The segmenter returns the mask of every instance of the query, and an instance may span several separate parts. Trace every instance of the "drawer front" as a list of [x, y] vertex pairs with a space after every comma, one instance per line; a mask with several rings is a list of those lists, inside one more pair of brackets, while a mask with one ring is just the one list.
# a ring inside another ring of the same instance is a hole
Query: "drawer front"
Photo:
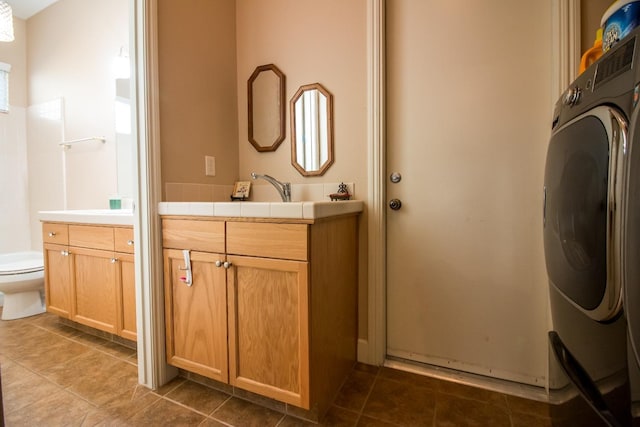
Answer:
[[114, 227], [79, 225], [69, 225], [69, 245], [72, 246], [96, 249], [114, 251]]
[[180, 219], [175, 219], [163, 218], [162, 222], [163, 248], [196, 250], [206, 252], [225, 253], [225, 221]]
[[43, 231], [43, 243], [51, 243], [64, 245], [68, 245], [68, 224], [52, 223], [42, 223]]
[[114, 228], [115, 248], [115, 252], [134, 253], [133, 228], [130, 227], [126, 228]]
[[308, 260], [308, 225], [304, 224], [251, 223], [247, 222], [227, 222], [227, 253], [232, 254], [296, 260], [304, 261]]

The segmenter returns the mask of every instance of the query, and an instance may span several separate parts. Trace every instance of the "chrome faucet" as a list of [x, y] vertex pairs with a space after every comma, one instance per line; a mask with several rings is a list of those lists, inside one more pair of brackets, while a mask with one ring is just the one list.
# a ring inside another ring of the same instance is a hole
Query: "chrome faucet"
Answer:
[[273, 185], [281, 196], [283, 202], [291, 202], [291, 184], [287, 182], [283, 183], [268, 175], [257, 174], [253, 171], [251, 174], [252, 179], [255, 180], [261, 178], [267, 181]]

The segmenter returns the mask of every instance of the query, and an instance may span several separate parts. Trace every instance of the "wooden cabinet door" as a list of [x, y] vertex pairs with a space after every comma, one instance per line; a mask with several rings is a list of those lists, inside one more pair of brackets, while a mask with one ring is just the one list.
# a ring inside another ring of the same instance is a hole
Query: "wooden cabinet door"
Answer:
[[135, 341], [137, 340], [136, 311], [135, 278], [134, 259], [134, 255], [130, 253], [116, 253], [119, 267], [118, 280], [119, 303], [118, 324], [118, 335], [124, 338]]
[[229, 337], [230, 383], [235, 386], [304, 408], [309, 410], [309, 336], [308, 303], [308, 262], [236, 256], [228, 256], [227, 260], [232, 264], [227, 273], [229, 301]]
[[224, 261], [224, 255], [190, 251], [192, 275], [192, 283], [190, 287], [180, 278], [186, 276], [185, 263], [182, 250], [164, 249], [164, 270], [166, 338], [167, 362], [172, 365], [223, 382], [228, 382], [227, 325], [227, 302], [225, 268], [215, 266], [216, 261]]
[[68, 252], [68, 247], [65, 245], [52, 244], [44, 243], [45, 283], [45, 298], [47, 311], [65, 318], [71, 318], [72, 294], [72, 268], [71, 259]]
[[75, 306], [72, 312], [72, 320], [116, 335], [117, 313], [117, 261], [114, 257], [114, 253], [109, 251], [70, 247], [70, 251], [73, 257], [75, 285]]

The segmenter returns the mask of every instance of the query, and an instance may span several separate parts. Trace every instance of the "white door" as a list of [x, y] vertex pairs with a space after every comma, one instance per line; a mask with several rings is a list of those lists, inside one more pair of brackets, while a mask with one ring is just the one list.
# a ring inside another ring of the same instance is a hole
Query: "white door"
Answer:
[[540, 385], [545, 379], [547, 353], [546, 332], [547, 289], [541, 240], [541, 192], [544, 161], [551, 120], [550, 45], [551, 2], [460, 2], [413, 0], [387, 0], [387, 177], [397, 171], [402, 177], [398, 183], [387, 182], [387, 197], [403, 202], [399, 210], [387, 209], [387, 354], [391, 356]]

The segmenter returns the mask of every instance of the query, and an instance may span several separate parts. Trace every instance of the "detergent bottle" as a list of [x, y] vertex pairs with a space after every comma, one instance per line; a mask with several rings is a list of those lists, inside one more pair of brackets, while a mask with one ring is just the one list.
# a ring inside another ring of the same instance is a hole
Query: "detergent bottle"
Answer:
[[596, 38], [592, 47], [585, 52], [582, 56], [579, 71], [580, 75], [583, 72], [592, 64], [603, 54], [603, 50], [602, 45], [603, 45], [602, 38], [603, 32], [602, 28], [599, 28], [596, 33]]

